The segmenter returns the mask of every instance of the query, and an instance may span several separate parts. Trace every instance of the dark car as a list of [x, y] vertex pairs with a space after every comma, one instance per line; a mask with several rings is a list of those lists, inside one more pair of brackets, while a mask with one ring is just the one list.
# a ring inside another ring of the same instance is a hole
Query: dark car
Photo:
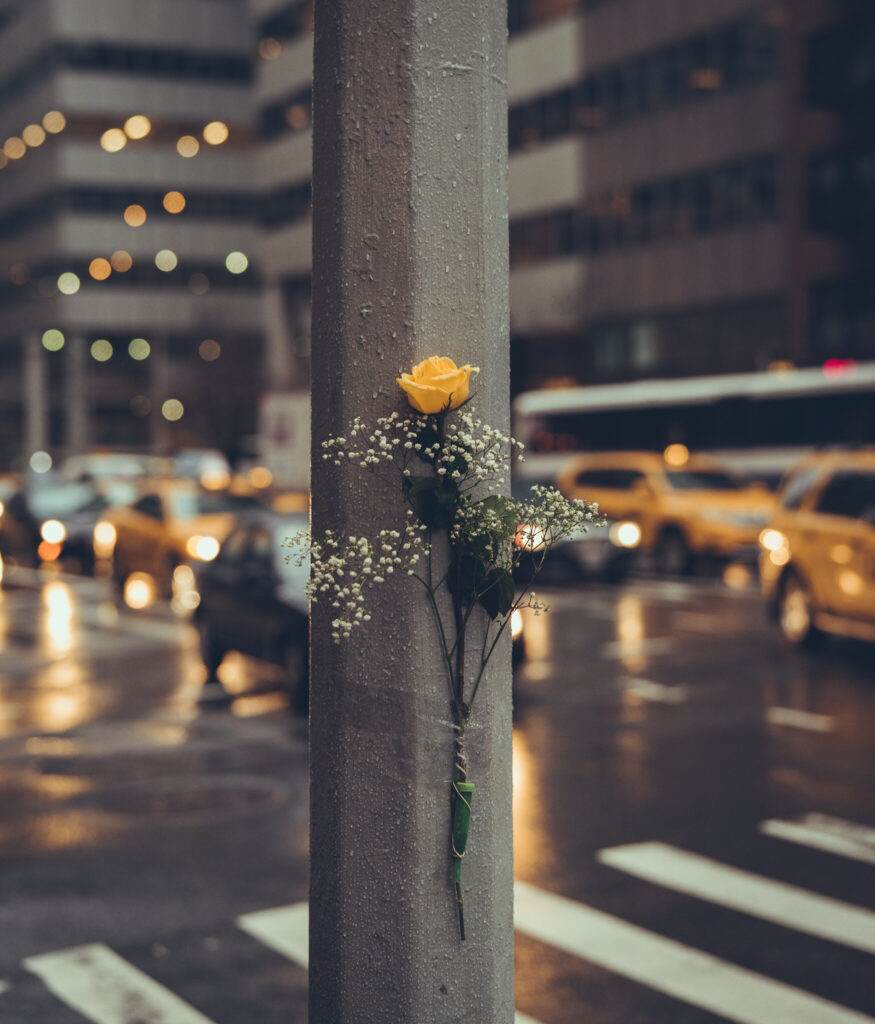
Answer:
[[55, 562], [75, 571], [90, 572], [93, 568], [93, 535], [95, 526], [108, 504], [107, 498], [96, 490], [91, 482], [52, 481], [25, 484], [6, 498], [0, 522], [0, 553], [10, 563], [36, 568], [42, 563]]
[[202, 656], [210, 677], [214, 678], [226, 652], [235, 651], [283, 666], [286, 684], [295, 709], [302, 711], [307, 709], [309, 685], [308, 643], [309, 619], [306, 586], [309, 569], [286, 559], [289, 549], [283, 546], [283, 541], [308, 525], [307, 516], [281, 517], [266, 512], [242, 521], [225, 539], [215, 560], [202, 566], [198, 572], [197, 583], [200, 600], [193, 616], [200, 638]]
[[[535, 581], [535, 565], [542, 565], [536, 579], [545, 585], [590, 579], [608, 582], [620, 582], [630, 573], [641, 536], [640, 528], [632, 522], [608, 522], [599, 526], [593, 524], [543, 551], [543, 541], [537, 524], [522, 524], [517, 533], [517, 546], [523, 549], [515, 574], [518, 581]], [[518, 500], [531, 500], [532, 485], [555, 486], [553, 477], [527, 477], [515, 476], [512, 485], [512, 496]]]

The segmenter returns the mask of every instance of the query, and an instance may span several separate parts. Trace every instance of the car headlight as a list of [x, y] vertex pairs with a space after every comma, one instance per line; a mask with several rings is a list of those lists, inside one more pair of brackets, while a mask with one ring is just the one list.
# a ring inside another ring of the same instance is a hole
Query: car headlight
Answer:
[[613, 523], [610, 527], [609, 532], [609, 539], [615, 546], [627, 548], [635, 548], [640, 544], [642, 535], [641, 528], [637, 523], [630, 521]]
[[42, 539], [49, 544], [61, 544], [66, 539], [67, 531], [63, 523], [56, 519], [50, 519], [43, 522], [40, 532]]
[[525, 550], [534, 551], [543, 549], [546, 545], [546, 539], [543, 530], [536, 524], [522, 524], [517, 527], [514, 541], [516, 546]]
[[779, 567], [787, 564], [790, 559], [789, 543], [787, 537], [777, 529], [767, 528], [759, 534], [759, 543], [764, 552], [767, 553], [769, 561], [774, 565]]
[[107, 521], [100, 521], [95, 524], [93, 535], [93, 541], [95, 553], [98, 558], [109, 558], [114, 550], [117, 539], [117, 531], [113, 524]]
[[511, 615], [511, 633], [514, 640], [522, 634], [523, 628], [523, 620], [522, 615], [519, 609], [514, 609]]
[[186, 544], [186, 551], [192, 557], [202, 561], [212, 561], [218, 555], [220, 548], [219, 542], [216, 538], [209, 536], [195, 535], [190, 537]]

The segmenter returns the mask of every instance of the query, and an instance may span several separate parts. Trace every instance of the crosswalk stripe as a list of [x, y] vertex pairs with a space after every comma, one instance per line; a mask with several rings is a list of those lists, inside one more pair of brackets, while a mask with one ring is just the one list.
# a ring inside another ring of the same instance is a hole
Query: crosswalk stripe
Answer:
[[875, 829], [822, 814], [809, 814], [797, 821], [773, 819], [760, 823], [759, 830], [766, 835], [871, 864], [875, 864]]
[[299, 903], [246, 914], [237, 919], [238, 926], [270, 948], [305, 968], [308, 966], [309, 916], [307, 902]]
[[63, 1002], [96, 1024], [130, 1024], [134, 1021], [147, 1021], [151, 1024], [214, 1024], [208, 1018], [102, 944], [96, 943], [31, 957], [25, 960], [24, 965], [28, 970], [40, 977], [48, 989]]
[[740, 1024], [774, 1024], [778, 1021], [792, 1021], [796, 1024], [874, 1024], [872, 1018], [732, 964], [601, 912], [518, 881], [515, 887], [515, 928], [537, 939], [656, 990]]
[[[306, 901], [296, 904], [245, 914], [237, 919], [238, 926], [249, 934], [277, 952], [305, 968], [308, 966], [308, 945], [309, 911]], [[514, 1024], [540, 1024], [535, 1019], [517, 1011]]]
[[777, 881], [776, 881], [658, 842], [648, 842], [602, 850], [596, 855], [602, 863], [653, 883], [803, 932], [870, 953], [875, 953], [875, 913]]
[[809, 731], [825, 733], [833, 731], [835, 724], [834, 720], [831, 716], [779, 706], [773, 706], [766, 709], [765, 716], [767, 721], [774, 725], [804, 729]]

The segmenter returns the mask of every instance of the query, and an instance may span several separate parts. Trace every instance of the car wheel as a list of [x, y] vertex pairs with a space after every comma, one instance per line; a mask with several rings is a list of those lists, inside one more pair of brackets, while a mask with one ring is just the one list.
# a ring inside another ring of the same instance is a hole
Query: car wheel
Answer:
[[781, 583], [778, 599], [778, 622], [783, 636], [789, 643], [799, 647], [810, 647], [816, 643], [820, 635], [813, 622], [813, 614], [809, 596], [800, 578], [793, 572], [787, 572]]
[[200, 644], [201, 656], [207, 670], [209, 679], [215, 679], [219, 668], [223, 660], [225, 652], [218, 640], [214, 631], [202, 617], [198, 622], [198, 631]]
[[689, 572], [692, 564], [692, 557], [683, 534], [676, 528], [668, 528], [660, 535], [655, 554], [655, 561], [657, 569], [660, 573], [668, 575], [682, 575]]
[[302, 643], [298, 640], [288, 640], [283, 643], [282, 652], [282, 665], [284, 677], [284, 687], [296, 712], [306, 715], [309, 705], [309, 654], [306, 642]]

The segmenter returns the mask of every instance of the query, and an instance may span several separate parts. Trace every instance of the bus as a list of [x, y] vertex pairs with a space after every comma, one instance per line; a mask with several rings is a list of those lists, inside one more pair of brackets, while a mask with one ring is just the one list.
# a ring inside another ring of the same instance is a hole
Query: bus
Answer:
[[664, 451], [671, 445], [684, 445], [691, 453], [711, 455], [747, 478], [774, 486], [788, 467], [812, 449], [830, 446], [862, 446], [875, 444], [875, 361], [830, 360], [821, 367], [673, 379], [656, 379], [624, 383], [539, 390], [519, 394], [513, 401], [513, 435], [527, 446], [526, 459], [547, 469], [558, 468], [572, 453], [596, 451]]

